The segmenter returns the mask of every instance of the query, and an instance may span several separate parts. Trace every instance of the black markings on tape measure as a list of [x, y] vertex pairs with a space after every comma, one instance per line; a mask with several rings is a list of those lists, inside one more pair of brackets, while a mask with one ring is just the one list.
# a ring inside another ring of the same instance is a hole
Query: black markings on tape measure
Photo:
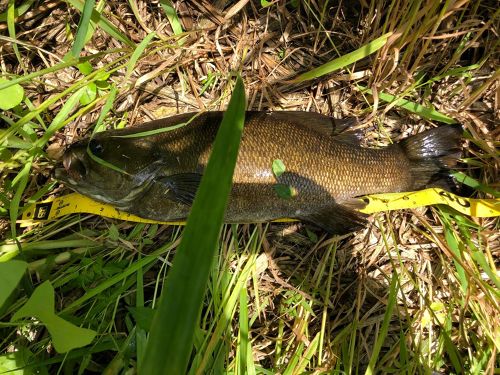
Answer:
[[33, 220], [47, 220], [49, 216], [52, 206], [53, 202], [47, 202], [43, 203], [36, 204]]
[[471, 203], [466, 199], [465, 198], [453, 195], [445, 191], [441, 191], [440, 190], [439, 195], [451, 201], [452, 202], [454, 202], [465, 208], [469, 208], [471, 205]]

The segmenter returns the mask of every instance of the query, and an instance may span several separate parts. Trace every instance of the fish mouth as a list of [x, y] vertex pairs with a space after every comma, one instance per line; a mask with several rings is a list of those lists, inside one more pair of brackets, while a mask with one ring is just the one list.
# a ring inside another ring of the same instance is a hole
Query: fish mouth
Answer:
[[56, 168], [55, 173], [55, 178], [64, 182], [68, 182], [73, 185], [75, 185], [83, 179], [87, 175], [88, 169], [84, 162], [77, 155], [72, 152], [68, 152], [63, 155], [63, 168]]

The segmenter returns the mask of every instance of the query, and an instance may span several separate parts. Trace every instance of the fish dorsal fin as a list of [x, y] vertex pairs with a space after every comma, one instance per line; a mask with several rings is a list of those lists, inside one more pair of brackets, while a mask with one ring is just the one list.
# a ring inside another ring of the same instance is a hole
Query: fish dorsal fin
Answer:
[[361, 142], [362, 134], [359, 130], [353, 130], [354, 126], [358, 125], [359, 121], [356, 117], [350, 117], [343, 119], [334, 119], [335, 129], [333, 135], [337, 141], [359, 146]]
[[361, 136], [359, 132], [349, 130], [355, 125], [359, 123], [356, 117], [350, 117], [343, 119], [336, 119], [316, 112], [298, 111], [277, 111], [268, 113], [273, 119], [291, 122], [298, 125], [309, 129], [320, 134], [327, 136], [332, 136], [341, 142], [359, 145]]
[[195, 173], [182, 173], [174, 175], [162, 177], [155, 179], [155, 183], [160, 183], [164, 189], [164, 194], [166, 198], [172, 201], [188, 205], [191, 205], [194, 199], [201, 180], [202, 175]]
[[272, 117], [273, 120], [278, 120], [290, 122], [300, 126], [305, 127], [315, 132], [328, 136], [332, 136], [335, 130], [334, 119], [325, 115], [319, 113], [302, 111], [277, 111], [275, 112], [269, 112], [268, 115]]

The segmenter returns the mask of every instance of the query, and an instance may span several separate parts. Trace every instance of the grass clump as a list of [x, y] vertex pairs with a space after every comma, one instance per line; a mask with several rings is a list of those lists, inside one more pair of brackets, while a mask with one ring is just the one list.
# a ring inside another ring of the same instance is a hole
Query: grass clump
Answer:
[[[18, 368], [46, 373], [135, 372], [149, 359], [148, 336], [156, 325], [153, 316], [181, 239], [181, 227], [120, 222], [87, 215], [71, 215], [41, 226], [21, 228], [15, 222], [26, 206], [38, 199], [69, 192], [52, 178], [53, 168], [64, 147], [83, 135], [189, 111], [225, 109], [232, 91], [228, 83], [234, 71], [240, 72], [247, 92], [249, 110], [308, 110], [338, 117], [358, 116], [366, 145], [382, 146], [431, 126], [430, 120], [454, 119], [466, 129], [465, 151], [458, 174], [464, 194], [481, 199], [497, 196], [499, 190], [496, 97], [499, 75], [494, 53], [497, 45], [499, 10], [491, 1], [433, 2], [398, 1], [322, 2], [234, 2], [128, 1], [99, 2], [10, 1], [0, 9], [0, 118], [4, 125], [0, 131], [0, 260], [13, 286], [0, 297], [0, 370], [7, 371]], [[339, 239], [299, 224], [227, 225], [221, 229], [216, 254], [208, 272], [208, 285], [194, 332], [188, 373], [406, 373], [494, 373], [498, 370], [499, 284], [497, 272], [500, 247], [497, 218], [470, 219], [440, 206], [405, 211], [376, 214], [369, 228]], [[96, 332], [90, 346], [64, 337], [71, 345], [62, 349], [43, 316], [19, 314], [42, 288], [47, 298], [54, 297], [53, 315], [78, 329]], [[363, 48], [376, 42], [377, 46], [364, 54]]]

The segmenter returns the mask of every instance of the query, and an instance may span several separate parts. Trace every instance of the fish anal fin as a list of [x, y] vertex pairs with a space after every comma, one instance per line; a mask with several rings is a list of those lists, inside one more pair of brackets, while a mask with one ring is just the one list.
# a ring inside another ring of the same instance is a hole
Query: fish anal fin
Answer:
[[202, 175], [195, 173], [183, 173], [167, 176], [163, 176], [155, 179], [155, 183], [161, 184], [164, 189], [164, 194], [167, 199], [183, 204], [190, 205], [193, 203], [195, 196], [201, 180]]
[[332, 234], [338, 234], [338, 235], [350, 233], [361, 229], [365, 227], [367, 223], [366, 219], [368, 215], [358, 212], [348, 206], [340, 204], [333, 204], [329, 206], [309, 214], [298, 217], [300, 219], [304, 221], [309, 222], [319, 227]]

